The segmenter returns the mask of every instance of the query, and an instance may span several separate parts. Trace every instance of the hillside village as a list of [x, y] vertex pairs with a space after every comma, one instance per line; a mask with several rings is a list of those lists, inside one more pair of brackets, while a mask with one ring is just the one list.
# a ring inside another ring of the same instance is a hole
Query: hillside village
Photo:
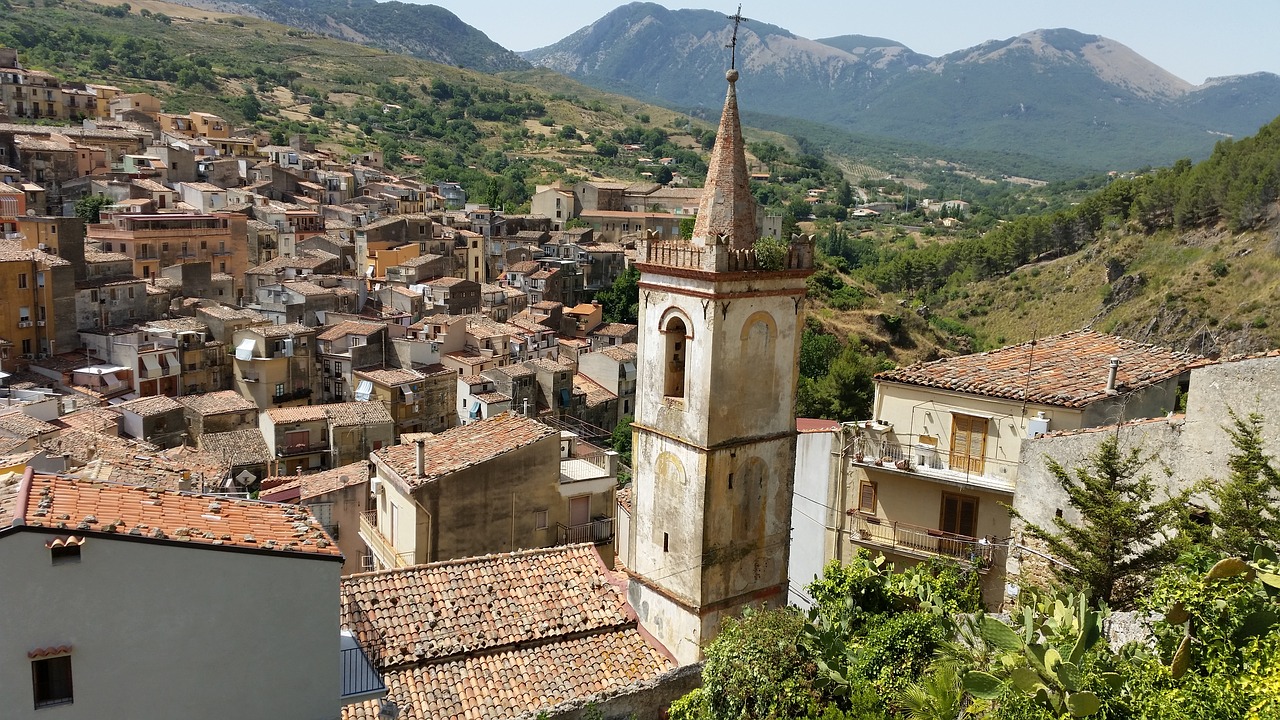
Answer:
[[[756, 207], [739, 119], [733, 69], [704, 188], [589, 180], [539, 186], [525, 215], [470, 201], [460, 185], [391, 172], [376, 150], [344, 157], [297, 138], [281, 146], [209, 112], [165, 113], [158, 98], [24, 68], [15, 50], [0, 49], [0, 289], [9, 299], [0, 314], [0, 562], [18, 582], [0, 584], [0, 607], [23, 622], [0, 626], [0, 686], [15, 717], [158, 716], [337, 719], [665, 717], [669, 706], [692, 690], [723, 621], [753, 607], [813, 604], [804, 589], [831, 560], [846, 562], [862, 548], [904, 565], [940, 558], [979, 575], [983, 604], [995, 611], [1017, 602], [1018, 582], [1046, 581], [1054, 558], [1025, 526], [1077, 519], [1044, 458], [1088, 458], [1112, 434], [1161, 450], [1146, 463], [1168, 491], [1187, 490], [1230, 459], [1224, 416], [1272, 410], [1280, 363], [1275, 353], [1212, 359], [1084, 329], [981, 353], [912, 364], [876, 375], [872, 416], [847, 423], [794, 417], [806, 284], [818, 258], [812, 236], [783, 237], [782, 221]], [[636, 322], [610, 322], [596, 296], [630, 273], [640, 279]], [[1280, 426], [1269, 416], [1262, 435], [1271, 449], [1280, 444]]]

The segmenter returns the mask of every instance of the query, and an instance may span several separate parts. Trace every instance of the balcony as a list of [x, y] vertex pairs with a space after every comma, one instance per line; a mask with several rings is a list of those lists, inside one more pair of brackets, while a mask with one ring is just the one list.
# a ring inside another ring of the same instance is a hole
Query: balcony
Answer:
[[288, 457], [326, 451], [328, 448], [328, 442], [323, 440], [322, 441], [306, 443], [299, 443], [288, 445], [284, 445], [279, 448], [279, 453], [280, 457]]
[[347, 705], [385, 697], [387, 690], [380, 674], [370, 659], [359, 645], [353, 633], [343, 627], [341, 631], [340, 654], [341, 678], [341, 689], [340, 698], [343, 704]]
[[[298, 400], [305, 399], [311, 396], [312, 392], [311, 388], [301, 388], [293, 391], [281, 394], [272, 395], [272, 402], [278, 404]], [[247, 376], [245, 381], [248, 381]]]
[[908, 444], [858, 431], [847, 448], [847, 454], [855, 465], [891, 473], [906, 475], [963, 487], [1012, 494], [1015, 490], [1017, 463], [987, 457], [968, 463], [962, 468], [952, 468], [950, 454], [936, 445], [923, 442]]
[[378, 526], [377, 510], [369, 510], [361, 513], [358, 535], [364, 541], [374, 557], [383, 567], [392, 568], [403, 568], [414, 564], [412, 553], [400, 553], [395, 547], [392, 541], [384, 536]]
[[604, 544], [613, 541], [613, 518], [605, 517], [599, 517], [587, 523], [567, 526], [557, 522], [557, 545], [585, 543]]
[[995, 564], [998, 547], [981, 539], [905, 523], [885, 520], [856, 511], [849, 511], [852, 518], [853, 542], [888, 551], [917, 558], [944, 557], [953, 559], [984, 572]]

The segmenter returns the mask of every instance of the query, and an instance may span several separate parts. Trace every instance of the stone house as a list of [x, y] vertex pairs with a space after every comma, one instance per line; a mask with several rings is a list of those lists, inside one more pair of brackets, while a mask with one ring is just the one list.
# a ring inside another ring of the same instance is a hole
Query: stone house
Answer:
[[572, 517], [590, 526], [596, 517], [606, 518], [594, 539], [604, 542], [612, 538], [612, 486], [602, 489], [593, 486], [580, 492], [570, 483], [562, 483], [560, 433], [534, 420], [511, 414], [503, 414], [418, 440], [373, 452], [369, 457], [374, 467], [373, 487], [377, 512], [361, 526], [361, 532], [379, 568], [391, 568], [523, 548], [543, 547], [563, 542]]
[[367, 460], [362, 461], [307, 475], [277, 476], [264, 479], [261, 497], [264, 501], [299, 504], [308, 509], [343, 553], [342, 576], [372, 570], [361, 562], [368, 557], [365, 546], [358, 533], [360, 517], [372, 504], [369, 486], [369, 468]]

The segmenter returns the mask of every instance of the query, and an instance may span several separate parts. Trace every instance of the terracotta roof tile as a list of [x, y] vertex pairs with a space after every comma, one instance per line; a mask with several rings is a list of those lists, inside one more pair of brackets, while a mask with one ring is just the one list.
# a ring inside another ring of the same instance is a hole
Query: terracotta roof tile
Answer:
[[341, 588], [343, 625], [351, 629], [379, 667], [385, 669], [460, 656], [503, 646], [622, 626], [632, 622], [624, 594], [612, 582], [592, 545], [580, 544], [463, 559], [346, 577]]
[[582, 391], [586, 397], [586, 403], [588, 407], [595, 407], [611, 401], [616, 401], [618, 396], [597, 383], [585, 375], [575, 374], [573, 380], [575, 391]]
[[414, 370], [405, 368], [390, 368], [373, 367], [365, 368], [354, 371], [357, 376], [368, 379], [378, 384], [390, 387], [402, 384], [416, 382], [426, 379], [423, 374]]
[[335, 403], [322, 406], [333, 426], [371, 425], [384, 423], [389, 424], [395, 422], [387, 408], [382, 402], [374, 401], [349, 401], [351, 402]]
[[199, 447], [202, 453], [210, 457], [214, 465], [221, 467], [267, 463], [274, 459], [272, 454], [260, 430], [255, 427], [216, 433], [205, 433], [199, 437]]
[[32, 438], [58, 432], [61, 428], [33, 417], [28, 416], [19, 411], [0, 415], [0, 434], [21, 438]]
[[416, 477], [416, 447], [412, 444], [402, 444], [377, 450], [374, 454], [394, 470], [412, 488], [531, 444], [558, 432], [554, 429], [534, 420], [510, 413], [504, 413], [495, 417], [453, 428], [424, 440], [424, 477]]
[[264, 414], [275, 424], [285, 424], [320, 421], [327, 419], [327, 415], [323, 405], [302, 406], [273, 408], [265, 410]]
[[385, 328], [383, 324], [361, 322], [352, 320], [344, 321], [326, 329], [317, 335], [317, 339], [328, 341], [337, 340], [349, 335], [356, 335], [366, 337], [372, 335]]
[[636, 361], [638, 354], [638, 346], [634, 343], [625, 343], [620, 345], [607, 347], [601, 350], [600, 353], [618, 362], [624, 363]]
[[1106, 389], [1110, 357], [1119, 358], [1117, 389], [1123, 394], [1176, 376], [1203, 360], [1198, 356], [1087, 330], [1080, 330], [987, 352], [917, 364], [877, 374], [876, 380], [943, 389], [963, 393], [1027, 401], [1048, 405], [1078, 408], [1108, 397]]
[[235, 412], [256, 411], [258, 407], [233, 390], [221, 391], [184, 396], [176, 400], [188, 408], [202, 415], [212, 415]]
[[298, 506], [239, 500], [41, 475], [37, 475], [19, 494], [26, 493], [24, 525], [36, 527], [64, 528], [79, 535], [100, 536], [120, 535], [169, 544], [185, 544], [256, 549], [266, 551], [341, 558], [341, 553], [308, 511]]
[[177, 409], [184, 408], [182, 404], [170, 397], [161, 395], [137, 398], [114, 406], [117, 410], [125, 410], [143, 417], [149, 417], [159, 415]]
[[262, 491], [261, 498], [267, 501], [283, 501], [304, 500], [319, 496], [354, 485], [369, 482], [368, 462], [362, 461], [317, 473], [295, 476], [278, 476], [265, 478], [262, 482], [262, 486], [270, 489]]
[[[674, 665], [633, 627], [521, 649], [515, 649], [448, 662], [385, 672], [383, 678], [388, 690], [387, 698], [399, 709], [399, 720], [434, 720], [438, 718], [501, 718], [532, 717], [537, 711], [651, 679], [671, 670]], [[379, 720], [380, 705], [377, 700], [343, 707], [343, 720]]]
[[593, 335], [609, 337], [625, 337], [629, 335], [634, 335], [638, 329], [637, 325], [625, 323], [609, 323], [596, 328], [592, 333]]

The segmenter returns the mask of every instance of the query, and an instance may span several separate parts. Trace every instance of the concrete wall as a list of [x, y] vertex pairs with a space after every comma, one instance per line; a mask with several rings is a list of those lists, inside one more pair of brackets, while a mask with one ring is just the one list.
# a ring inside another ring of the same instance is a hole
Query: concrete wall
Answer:
[[795, 481], [791, 523], [791, 539], [788, 576], [789, 584], [788, 603], [804, 608], [810, 607], [807, 595], [803, 594], [803, 588], [821, 574], [825, 563], [836, 556], [838, 533], [830, 529], [839, 527], [843, 516], [840, 494], [841, 487], [839, 445], [841, 434], [837, 431], [800, 433], [797, 438]]
[[[0, 607], [22, 622], [0, 622], [0, 694], [6, 698], [5, 718], [55, 718], [154, 717], [334, 720], [340, 714], [339, 609], [337, 586], [341, 563], [92, 537], [83, 545], [80, 563], [53, 566], [44, 543], [56, 535], [34, 532], [17, 532], [0, 539], [0, 565], [22, 581], [0, 583]], [[34, 711], [29, 650], [60, 645], [72, 645], [74, 704]]]
[[[568, 502], [559, 494], [560, 468], [559, 438], [554, 434], [533, 444], [508, 452], [481, 464], [456, 472], [438, 482], [428, 483], [416, 493], [418, 500], [437, 519], [432, 528], [432, 553], [428, 560], [435, 561], [546, 546], [554, 543], [557, 523], [568, 524]], [[547, 511], [547, 529], [535, 529], [535, 511]]]
[[[1276, 409], [1280, 394], [1280, 357], [1263, 357], [1213, 365], [1191, 371], [1186, 415], [1105, 427], [1090, 431], [1043, 437], [1023, 442], [1018, 489], [1012, 505], [1030, 521], [1050, 528], [1059, 508], [1068, 522], [1078, 522], [1079, 516], [1047, 469], [1051, 458], [1068, 468], [1083, 466], [1107, 437], [1117, 437], [1123, 452], [1136, 447], [1145, 461], [1139, 473], [1149, 475], [1156, 487], [1156, 499], [1183, 490], [1204, 479], [1227, 477], [1230, 472], [1227, 462], [1234, 449], [1226, 429], [1231, 423], [1230, 410], [1242, 416], [1255, 412], [1262, 414], [1264, 446], [1271, 456], [1280, 455], [1280, 413]], [[1047, 562], [1033, 554], [1013, 551], [1006, 566], [1009, 581], [1043, 582], [1050, 575]], [[1033, 540], [1021, 533], [1022, 524], [1014, 522], [1015, 541], [1042, 550]]]

